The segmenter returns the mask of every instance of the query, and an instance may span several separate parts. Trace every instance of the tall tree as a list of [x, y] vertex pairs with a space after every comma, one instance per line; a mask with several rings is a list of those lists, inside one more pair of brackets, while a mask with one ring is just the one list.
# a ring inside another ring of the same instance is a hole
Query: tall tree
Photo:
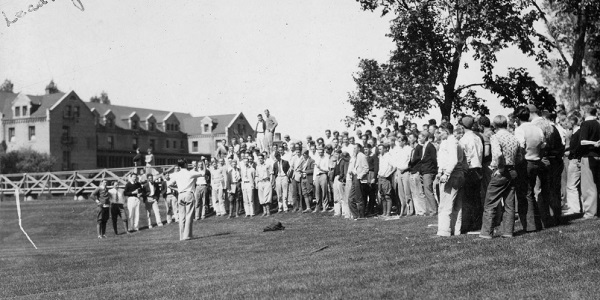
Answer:
[[557, 50], [559, 58], [551, 60], [551, 66], [544, 69], [542, 73], [546, 84], [569, 109], [577, 108], [582, 100], [587, 100], [594, 95], [598, 95], [598, 69], [594, 70], [599, 65], [594, 60], [600, 45], [600, 32], [600, 1], [596, 0], [542, 0], [538, 1], [532, 0], [532, 3], [539, 13], [543, 20], [553, 48]]
[[5, 79], [5, 80], [0, 87], [0, 92], [6, 92], [13, 93], [13, 84], [9, 79]]
[[[554, 99], [549, 93], [539, 92], [545, 89], [538, 86], [525, 69], [512, 69], [505, 77], [493, 73], [499, 51], [514, 45], [527, 55], [533, 57], [542, 65], [546, 64], [546, 53], [550, 47], [549, 42], [534, 31], [533, 24], [540, 16], [536, 10], [528, 9], [530, 4], [524, 0], [432, 0], [428, 1], [410, 0], [357, 0], [364, 10], [373, 11], [382, 8], [383, 14], [394, 13], [395, 17], [391, 22], [391, 31], [388, 35], [395, 43], [396, 48], [392, 52], [388, 62], [381, 64], [371, 59], [362, 59], [359, 64], [360, 70], [354, 78], [358, 90], [350, 93], [348, 101], [352, 104], [354, 116], [346, 118], [347, 124], [368, 121], [373, 110], [383, 110], [383, 118], [389, 120], [397, 118], [401, 112], [411, 116], [423, 117], [434, 106], [438, 106], [444, 118], [466, 110], [474, 112], [489, 113], [484, 100], [477, 96], [475, 87], [485, 88], [511, 101], [502, 101], [503, 105], [513, 106], [520, 102], [553, 103]], [[462, 60], [468, 52], [480, 63], [480, 69], [484, 74], [481, 82], [458, 85], [459, 71], [469, 66]], [[520, 100], [508, 99], [509, 94], [521, 91]], [[512, 83], [521, 85], [515, 88]], [[511, 89], [505, 89], [508, 83]]]
[[110, 98], [109, 100], [108, 94], [104, 91], [102, 91], [100, 95], [101, 96], [94, 96], [90, 98], [90, 102], [95, 103], [101, 103], [110, 105], [111, 103]]

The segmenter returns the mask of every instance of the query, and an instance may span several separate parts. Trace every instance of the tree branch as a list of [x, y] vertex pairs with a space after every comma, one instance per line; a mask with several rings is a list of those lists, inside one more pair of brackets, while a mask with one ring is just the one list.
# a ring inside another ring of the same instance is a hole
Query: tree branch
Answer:
[[484, 86], [487, 84], [485, 83], [474, 83], [476, 84], [471, 84], [463, 86], [460, 86], [456, 88], [456, 91], [459, 92], [465, 89], [476, 86]]
[[538, 11], [540, 14], [550, 35], [554, 41], [552, 45], [556, 48], [565, 64], [570, 68], [571, 64], [566, 57], [562, 48], [560, 45], [556, 36], [550, 29], [549, 21], [546, 17], [546, 13], [540, 8], [536, 1], [537, 0], [531, 0], [531, 2]]

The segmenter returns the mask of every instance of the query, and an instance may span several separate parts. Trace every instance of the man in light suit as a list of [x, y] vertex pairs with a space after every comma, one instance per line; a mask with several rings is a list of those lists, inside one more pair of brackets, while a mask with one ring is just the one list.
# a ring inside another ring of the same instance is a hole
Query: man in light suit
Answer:
[[368, 180], [368, 176], [369, 168], [367, 159], [363, 152], [363, 146], [359, 144], [356, 144], [353, 150], [353, 154], [349, 164], [347, 176], [351, 178], [351, 184], [349, 196], [349, 200], [350, 211], [354, 220], [365, 217], [365, 208], [363, 202], [363, 189], [361, 183], [366, 183]]

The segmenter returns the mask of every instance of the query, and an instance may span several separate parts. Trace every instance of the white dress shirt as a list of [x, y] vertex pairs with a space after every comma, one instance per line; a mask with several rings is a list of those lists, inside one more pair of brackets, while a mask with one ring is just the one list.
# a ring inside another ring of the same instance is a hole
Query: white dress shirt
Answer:
[[181, 169], [180, 171], [172, 174], [168, 185], [173, 185], [171, 184], [176, 183], [178, 192], [181, 194], [185, 192], [191, 192], [194, 187], [197, 178], [202, 176], [205, 174], [195, 171], [190, 171], [186, 169]]
[[465, 129], [465, 133], [459, 142], [463, 149], [464, 149], [466, 158], [470, 169], [475, 168], [482, 168], [483, 146], [481, 139], [471, 130]]
[[314, 169], [314, 176], [316, 176], [320, 174], [325, 174], [328, 172], [329, 168], [329, 163], [330, 157], [327, 153], [322, 156], [317, 156], [312, 158], [315, 160]]

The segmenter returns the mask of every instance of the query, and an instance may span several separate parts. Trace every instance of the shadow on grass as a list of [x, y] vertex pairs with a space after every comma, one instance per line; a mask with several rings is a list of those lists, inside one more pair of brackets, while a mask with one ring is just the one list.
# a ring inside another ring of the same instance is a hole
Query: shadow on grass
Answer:
[[196, 240], [210, 238], [212, 237], [225, 236], [232, 234], [231, 232], [223, 232], [221, 233], [217, 233], [209, 235], [203, 236], [199, 236], [193, 237], [189, 240]]

